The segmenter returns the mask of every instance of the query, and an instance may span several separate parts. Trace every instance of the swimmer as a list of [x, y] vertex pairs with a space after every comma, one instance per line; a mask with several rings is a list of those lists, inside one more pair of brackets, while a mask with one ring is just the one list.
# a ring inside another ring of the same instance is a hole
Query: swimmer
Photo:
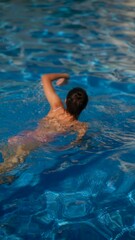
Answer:
[[88, 102], [88, 98], [87, 94], [85, 90], [81, 88], [74, 88], [68, 92], [66, 100], [66, 109], [64, 106], [63, 102], [57, 94], [53, 86], [52, 82], [56, 80], [56, 85], [59, 86], [63, 85], [67, 83], [70, 75], [64, 73], [60, 74], [46, 74], [42, 76], [42, 83], [45, 95], [50, 105], [50, 110], [46, 117], [45, 117], [39, 122], [38, 126], [34, 131], [30, 131], [24, 132], [17, 136], [13, 137], [8, 140], [8, 145], [1, 151], [3, 156], [4, 161], [0, 165], [0, 173], [4, 173], [10, 171], [20, 163], [23, 163], [27, 155], [33, 150], [43, 145], [44, 144], [53, 140], [56, 135], [64, 134], [69, 131], [77, 132], [77, 138], [75, 142], [80, 141], [86, 132], [88, 127], [87, 123], [82, 122], [78, 121], [79, 116], [82, 111], [86, 106]]

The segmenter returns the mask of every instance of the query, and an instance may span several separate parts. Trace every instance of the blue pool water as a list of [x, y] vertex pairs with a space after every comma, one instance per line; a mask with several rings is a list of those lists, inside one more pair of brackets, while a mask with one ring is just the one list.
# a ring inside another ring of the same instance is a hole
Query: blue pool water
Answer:
[[[116, 1], [98, 0], [61, 0], [57, 1], [53, 0], [31, 0], [27, 1], [7, 0], [0, 0], [0, 96], [0, 138], [1, 144], [5, 144], [8, 138], [15, 135], [24, 130], [34, 129], [41, 118], [45, 116], [49, 109], [48, 104], [44, 96], [40, 80], [41, 74], [51, 72], [68, 72], [71, 76], [69, 85], [57, 89], [60, 96], [64, 99], [68, 90], [76, 86], [81, 86], [87, 90], [90, 100], [87, 108], [83, 113], [79, 120], [89, 122], [89, 128], [86, 135], [80, 144], [73, 148], [69, 145], [73, 137], [69, 135], [60, 137], [47, 145], [36, 150], [29, 155], [24, 163], [5, 175], [0, 175], [0, 181], [5, 183], [0, 185], [0, 240], [38, 240], [42, 239], [53, 240], [135, 240], [135, 105], [135, 0], [122, 0]], [[11, 176], [13, 181], [8, 181]]]

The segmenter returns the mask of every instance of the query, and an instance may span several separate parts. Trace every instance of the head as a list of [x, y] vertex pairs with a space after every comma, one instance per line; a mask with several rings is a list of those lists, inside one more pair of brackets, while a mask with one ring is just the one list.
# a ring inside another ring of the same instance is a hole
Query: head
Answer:
[[81, 88], [77, 87], [78, 88], [74, 88], [68, 92], [66, 100], [67, 111], [76, 118], [78, 118], [83, 109], [85, 108], [88, 102], [88, 96], [85, 90]]

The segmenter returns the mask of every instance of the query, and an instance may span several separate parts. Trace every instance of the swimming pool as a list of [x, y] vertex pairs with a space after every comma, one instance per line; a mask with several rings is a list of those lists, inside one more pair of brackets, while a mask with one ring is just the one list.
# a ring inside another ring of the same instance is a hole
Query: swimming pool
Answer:
[[[6, 142], [8, 138], [24, 130], [33, 129], [37, 126], [38, 121], [47, 113], [49, 107], [44, 97], [39, 77], [44, 73], [51, 72], [67, 72], [71, 75], [70, 84], [62, 88], [57, 88], [60, 96], [64, 98], [70, 87], [81, 86], [87, 90], [90, 100], [87, 108], [83, 113], [80, 120], [89, 122], [89, 129], [82, 142], [74, 148], [70, 147], [71, 135], [61, 137], [45, 146], [36, 150], [29, 155], [24, 163], [6, 175], [1, 177], [6, 183], [0, 185], [0, 240], [44, 239], [79, 240], [87, 239], [96, 240], [129, 240], [135, 239], [135, 166], [134, 162], [135, 156], [135, 68], [135, 52], [134, 48], [135, 40], [135, 4], [133, 0], [106, 1], [86, 0], [82, 1], [64, 0], [57, 1], [53, 0], [6, 1], [0, 0], [0, 13], [1, 17], [0, 28], [0, 61], [1, 65], [0, 76], [0, 135], [1, 143]], [[15, 179], [10, 183], [6, 181], [9, 175]]]

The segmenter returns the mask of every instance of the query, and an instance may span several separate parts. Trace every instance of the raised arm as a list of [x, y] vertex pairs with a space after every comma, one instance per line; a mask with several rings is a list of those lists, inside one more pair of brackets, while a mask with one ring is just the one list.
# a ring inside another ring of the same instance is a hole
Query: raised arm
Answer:
[[53, 81], [58, 80], [57, 83], [57, 85], [62, 85], [66, 83], [67, 83], [67, 81], [69, 77], [69, 75], [65, 73], [59, 73], [61, 74], [55, 73], [57, 74], [53, 73], [55, 74], [46, 74], [42, 76], [42, 80], [44, 92], [47, 99], [50, 104], [51, 108], [51, 109], [55, 109], [61, 106], [63, 107], [63, 104], [61, 100], [57, 94], [56, 93], [54, 88], [52, 84]]

